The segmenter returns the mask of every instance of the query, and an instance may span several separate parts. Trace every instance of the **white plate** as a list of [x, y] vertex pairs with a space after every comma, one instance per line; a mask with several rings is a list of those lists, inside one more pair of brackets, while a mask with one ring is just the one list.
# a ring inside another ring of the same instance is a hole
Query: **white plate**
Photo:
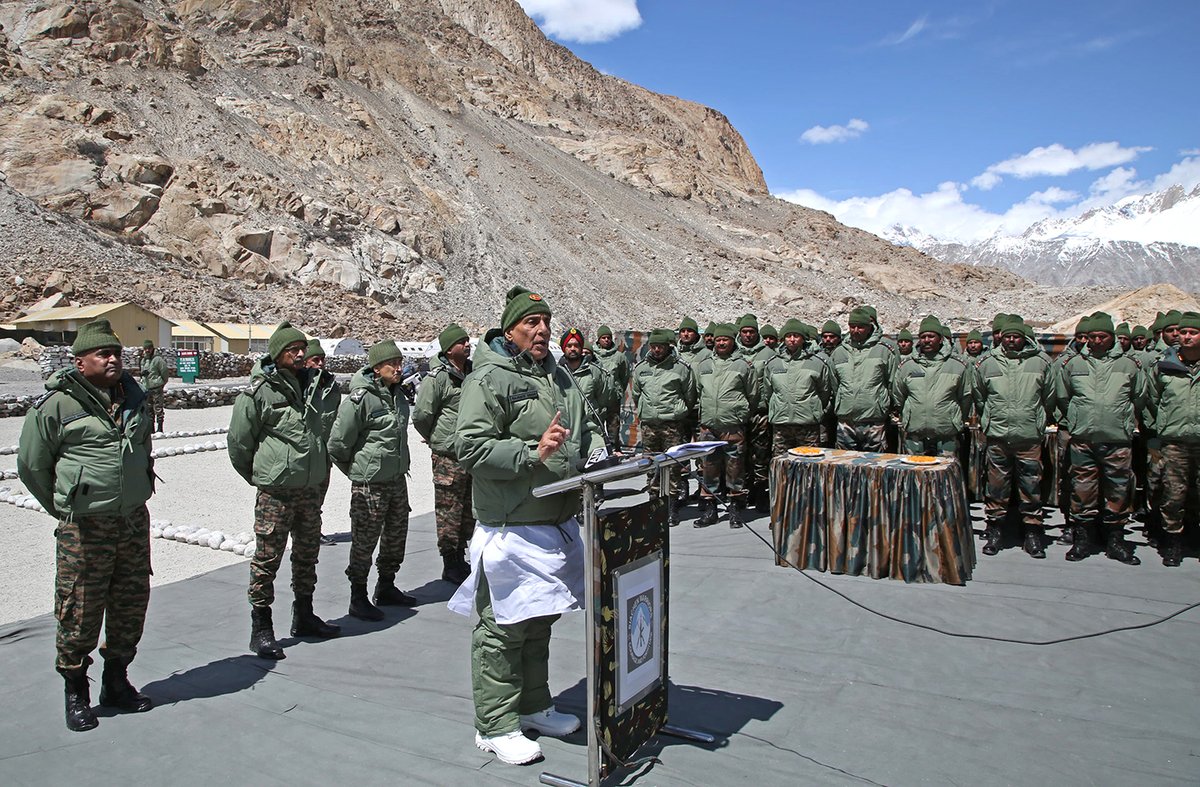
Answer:
[[906, 464], [921, 467], [930, 467], [939, 465], [945, 462], [945, 458], [939, 457], [933, 457], [933, 461], [919, 461], [909, 456], [901, 457], [901, 461]]
[[788, 449], [788, 454], [795, 457], [812, 459], [825, 457], [826, 452], [823, 450], [818, 450], [814, 452], [810, 451], [802, 451], [798, 448]]

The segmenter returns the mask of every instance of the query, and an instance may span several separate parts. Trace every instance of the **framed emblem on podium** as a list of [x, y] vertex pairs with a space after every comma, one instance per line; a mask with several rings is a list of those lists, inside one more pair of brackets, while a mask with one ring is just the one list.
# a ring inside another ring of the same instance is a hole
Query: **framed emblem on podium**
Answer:
[[614, 578], [617, 644], [616, 683], [617, 715], [623, 714], [635, 703], [663, 682], [662, 644], [663, 640], [663, 551], [657, 550], [650, 555], [613, 570]]

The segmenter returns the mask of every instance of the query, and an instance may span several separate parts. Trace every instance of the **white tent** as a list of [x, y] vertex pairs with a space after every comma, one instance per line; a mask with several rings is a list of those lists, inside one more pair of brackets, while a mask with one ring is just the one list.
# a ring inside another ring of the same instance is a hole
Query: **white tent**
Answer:
[[359, 356], [366, 355], [366, 349], [363, 344], [359, 340], [352, 338], [319, 338], [318, 340], [320, 345], [327, 355], [334, 356]]

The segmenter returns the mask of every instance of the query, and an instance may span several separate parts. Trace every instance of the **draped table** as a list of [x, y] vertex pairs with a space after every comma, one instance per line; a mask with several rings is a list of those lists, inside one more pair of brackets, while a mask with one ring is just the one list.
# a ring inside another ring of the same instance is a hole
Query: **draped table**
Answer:
[[788, 454], [776, 457], [771, 464], [771, 518], [778, 566], [786, 561], [800, 568], [921, 583], [963, 584], [970, 579], [976, 560], [962, 471], [957, 460], [942, 457], [936, 465], [909, 465], [901, 455], [826, 449], [820, 458], [799, 457]]

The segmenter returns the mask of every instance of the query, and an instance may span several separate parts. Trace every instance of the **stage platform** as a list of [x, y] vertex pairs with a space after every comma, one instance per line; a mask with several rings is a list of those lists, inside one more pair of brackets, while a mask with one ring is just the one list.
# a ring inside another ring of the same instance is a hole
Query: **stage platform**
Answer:
[[[688, 521], [672, 531], [670, 633], [671, 723], [713, 733], [718, 743], [708, 747], [662, 737], [643, 752], [660, 758], [619, 782], [639, 785], [968, 784], [1171, 784], [1200, 782], [1200, 609], [1153, 628], [1046, 648], [948, 637], [878, 618], [825, 591], [791, 569], [775, 567], [770, 549], [746, 530], [732, 530], [723, 522], [697, 530]], [[144, 638], [130, 678], [158, 703], [149, 714], [115, 716], [102, 709], [99, 728], [74, 734], [63, 727], [62, 682], [53, 670], [54, 620], [48, 615], [0, 627], [0, 785], [418, 785], [536, 785], [541, 771], [586, 780], [586, 736], [541, 740], [546, 760], [526, 767], [506, 766], [474, 748], [468, 656], [472, 622], [445, 609], [452, 588], [441, 580], [431, 514], [413, 519], [409, 556], [397, 581], [422, 601], [416, 609], [388, 609], [386, 621], [372, 625], [347, 617], [346, 542], [322, 548], [315, 609], [343, 626], [344, 636], [331, 641], [285, 641], [287, 659], [273, 664], [248, 654], [247, 564], [239, 564], [154, 589]], [[981, 561], [968, 586], [921, 585], [814, 574], [816, 578], [887, 614], [962, 632], [1025, 639], [1046, 639], [1145, 622], [1200, 599], [1200, 565], [1193, 556], [1180, 569], [1165, 569], [1144, 545], [1141, 567], [1128, 567], [1098, 556], [1076, 564], [1063, 561], [1064, 547], [1055, 545], [1048, 560], [1033, 561], [1016, 547]], [[577, 612], [555, 625], [550, 682], [560, 708], [580, 714], [584, 708], [584, 617]], [[276, 610], [276, 632], [286, 635], [289, 597], [286, 560]], [[769, 541], [765, 517], [749, 524]]]

